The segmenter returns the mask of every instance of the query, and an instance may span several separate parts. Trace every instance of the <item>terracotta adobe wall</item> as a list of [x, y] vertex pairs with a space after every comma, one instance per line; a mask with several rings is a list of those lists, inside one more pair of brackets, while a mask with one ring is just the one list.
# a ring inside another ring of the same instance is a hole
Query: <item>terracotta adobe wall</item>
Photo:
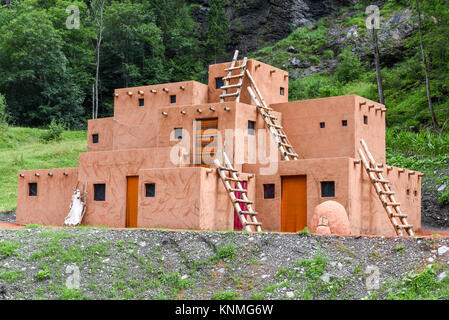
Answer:
[[[302, 158], [353, 157], [359, 158], [357, 150], [360, 146], [360, 138], [364, 137], [374, 157], [380, 162], [385, 161], [385, 113], [380, 111], [376, 113], [372, 107], [369, 112], [367, 106], [359, 107], [359, 101], [365, 101], [369, 104], [374, 103], [355, 95], [342, 96], [299, 101], [270, 105], [274, 109], [282, 113], [283, 117], [282, 124], [286, 133], [296, 152]], [[363, 124], [363, 115], [368, 115], [368, 125]], [[321, 128], [321, 123], [324, 123], [324, 128]], [[346, 120], [346, 127], [342, 124]]]
[[[101, 151], [112, 150], [113, 146], [113, 137], [114, 119], [111, 117], [107, 118], [104, 118], [92, 120], [88, 120], [87, 151]], [[94, 134], [98, 135], [98, 142], [93, 144], [93, 136]]]
[[[17, 199], [16, 222], [23, 225], [34, 224], [62, 226], [69, 211], [73, 190], [77, 183], [78, 179], [78, 168], [68, 168], [64, 169], [19, 170]], [[37, 183], [37, 196], [29, 196], [29, 183]], [[39, 178], [34, 174], [39, 173]], [[50, 173], [54, 174], [51, 176], [47, 175]], [[21, 173], [25, 177], [20, 177]], [[63, 174], [66, 171], [67, 175]]]
[[[257, 174], [256, 195], [256, 207], [265, 229], [272, 231], [281, 231], [281, 177], [292, 175], [307, 175], [307, 221], [309, 228], [314, 208], [319, 204], [328, 200], [337, 201], [345, 207], [350, 222], [352, 234], [364, 234], [395, 235], [395, 232], [387, 215], [365, 171], [360, 164], [354, 164], [354, 158], [326, 158], [322, 159], [302, 159], [295, 161], [280, 161], [279, 170], [275, 175], [258, 175], [261, 165], [243, 165], [243, 171]], [[396, 193], [396, 200], [401, 203], [401, 210], [409, 215], [408, 222], [414, 225], [414, 230], [418, 230], [421, 226], [421, 189], [419, 172], [409, 175], [409, 170], [399, 173], [397, 168], [392, 167], [389, 172], [385, 169], [385, 178], [391, 181], [392, 188]], [[329, 198], [321, 198], [321, 181], [335, 181], [335, 197]], [[275, 199], [263, 199], [263, 184], [275, 184]], [[406, 189], [410, 190], [408, 195]]]
[[[191, 105], [207, 103], [208, 99], [208, 87], [200, 83], [193, 81], [184, 82], [129, 88], [114, 90], [119, 96], [115, 97], [114, 106], [113, 149], [117, 150], [122, 149], [145, 148], [155, 147], [157, 142], [159, 122], [158, 107], [163, 106], [170, 106]], [[171, 103], [170, 96], [176, 95], [176, 103]], [[139, 106], [139, 99], [144, 99], [144, 106]], [[168, 89], [168, 92], [163, 91], [164, 87]], [[130, 96], [126, 92], [134, 93]], [[151, 90], [156, 90], [156, 93], [152, 93]], [[140, 90], [144, 94], [138, 94]]]
[[[256, 60], [250, 59], [247, 63], [247, 69], [251, 74], [265, 100], [269, 104], [287, 102], [288, 100], [288, 73], [285, 71], [272, 66], [268, 65]], [[224, 69], [229, 68], [232, 62], [209, 65], [209, 102], [219, 102], [220, 100], [219, 96], [224, 92], [216, 87], [216, 78], [226, 77], [227, 73]], [[253, 104], [252, 100], [246, 88], [251, 85], [249, 79], [245, 76], [243, 83], [240, 102], [248, 104]], [[232, 79], [230, 84], [234, 84], [238, 83], [240, 79]], [[236, 97], [230, 97], [225, 99], [228, 101], [234, 101]], [[240, 70], [234, 70], [233, 75], [239, 74]], [[284, 90], [284, 94], [280, 95], [280, 90], [281, 86]], [[229, 92], [235, 92], [235, 89], [230, 90]]]
[[[234, 210], [229, 200], [221, 181], [217, 177], [215, 173], [207, 173], [207, 168], [191, 168], [149, 169], [139, 171], [139, 204], [138, 227], [158, 227], [180, 229], [225, 230], [232, 230], [234, 221]], [[145, 197], [145, 183], [155, 183], [155, 197]], [[247, 179], [247, 175], [243, 174], [241, 179]]]
[[[154, 148], [136, 149], [96, 152], [81, 153], [79, 157], [79, 180], [88, 182], [87, 210], [84, 219], [84, 223], [88, 225], [106, 225], [114, 227], [124, 227], [126, 216], [126, 200], [127, 176], [139, 176], [139, 169], [154, 168], [161, 168], [174, 167], [169, 158], [169, 150], [165, 148], [158, 149]], [[105, 201], [94, 201], [93, 184], [106, 183], [106, 189]]]
[[[350, 216], [351, 229], [353, 233], [362, 234], [395, 235], [394, 229], [368, 177], [365, 170], [361, 164], [353, 164], [349, 163], [349, 171], [351, 183], [349, 192], [350, 196], [350, 205], [352, 213]], [[408, 214], [407, 222], [413, 225], [413, 230], [416, 231], [421, 228], [421, 178], [418, 173], [408, 170], [389, 166], [390, 170], [384, 169], [383, 175], [385, 179], [389, 180], [391, 188], [395, 193], [395, 200], [401, 204], [401, 211]]]
[[[235, 155], [238, 155], [237, 163], [248, 162], [248, 141], [255, 142], [257, 137], [257, 129], [265, 129], [262, 117], [258, 113], [255, 106], [241, 103], [229, 102], [230, 103], [206, 104], [194, 106], [164, 107], [159, 108], [157, 116], [160, 126], [157, 145], [160, 147], [171, 147], [180, 143], [181, 141], [174, 139], [173, 132], [174, 128], [181, 128], [184, 130], [183, 135], [183, 139], [190, 139], [190, 153], [187, 162], [194, 164], [194, 155], [196, 151], [195, 141], [194, 137], [195, 133], [195, 120], [218, 118], [218, 127], [223, 139], [221, 143], [231, 140], [234, 141], [234, 148], [230, 149], [231, 144], [228, 141], [226, 151], [232, 163]], [[248, 121], [256, 121], [256, 136], [248, 136]], [[244, 135], [242, 139], [235, 137], [233, 132], [227, 134], [225, 129], [240, 129]], [[269, 142], [270, 134], [265, 130], [267, 145]], [[211, 111], [209, 107], [213, 107], [216, 111]], [[275, 112], [274, 114], [281, 118], [281, 115]], [[278, 159], [278, 152], [276, 148], [276, 156]], [[168, 115], [161, 115], [164, 111]], [[201, 114], [196, 110], [201, 109]], [[226, 107], [230, 111], [225, 111]]]

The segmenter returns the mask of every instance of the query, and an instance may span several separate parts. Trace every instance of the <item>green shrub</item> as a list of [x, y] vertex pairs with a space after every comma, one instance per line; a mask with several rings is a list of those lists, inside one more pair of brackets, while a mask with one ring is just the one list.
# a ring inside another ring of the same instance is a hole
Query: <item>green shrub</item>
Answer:
[[47, 131], [46, 131], [42, 134], [41, 138], [43, 142], [47, 143], [51, 141], [60, 141], [62, 137], [62, 134], [65, 129], [65, 128], [64, 124], [60, 123], [59, 123], [54, 119], [52, 119], [52, 120]]
[[326, 59], [330, 59], [334, 58], [334, 54], [333, 50], [332, 50], [328, 49], [330, 50], [325, 50], [323, 53], [323, 58]]
[[346, 47], [343, 51], [338, 57], [339, 62], [334, 75], [337, 80], [343, 83], [346, 83], [352, 81], [357, 80], [364, 71], [361, 63], [359, 59], [356, 55], [351, 52], [351, 47]]
[[37, 281], [42, 281], [50, 278], [50, 273], [48, 269], [46, 268], [44, 268], [37, 273], [35, 277]]
[[8, 121], [8, 115], [6, 110], [7, 104], [6, 106], [6, 101], [5, 97], [1, 94], [0, 95], [0, 129], [5, 129], [3, 128], [7, 127]]

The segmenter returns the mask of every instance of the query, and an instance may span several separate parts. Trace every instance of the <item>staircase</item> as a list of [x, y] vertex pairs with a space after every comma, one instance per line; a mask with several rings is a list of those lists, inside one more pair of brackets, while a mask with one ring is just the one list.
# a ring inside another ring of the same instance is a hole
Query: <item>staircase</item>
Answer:
[[358, 150], [362, 162], [379, 198], [383, 205], [392, 224], [395, 229], [397, 235], [402, 236], [405, 234], [411, 236], [415, 236], [411, 225], [407, 223], [407, 214], [403, 213], [400, 208], [400, 203], [396, 202], [394, 195], [396, 193], [391, 189], [389, 180], [384, 179], [382, 174], [383, 170], [377, 166], [377, 164], [369, 150], [363, 138], [359, 141], [363, 147]]
[[[256, 217], [258, 213], [253, 210], [252, 206], [253, 202], [248, 199], [247, 192], [242, 186], [243, 180], [238, 178], [238, 170], [234, 169], [229, 159], [224, 150], [222, 151], [223, 157], [223, 165], [217, 157], [214, 162], [217, 168], [217, 171], [231, 200], [244, 229], [249, 232], [260, 232], [262, 231], [261, 227], [262, 223], [257, 221]], [[235, 182], [235, 187], [232, 187], [231, 182]], [[244, 207], [240, 205], [244, 203]]]
[[[224, 82], [224, 86], [221, 87], [223, 93], [220, 97], [220, 102], [225, 102], [225, 98], [235, 97], [235, 101], [238, 102], [240, 101], [240, 96], [241, 90], [243, 83], [246, 68], [247, 64], [247, 58], [245, 57], [242, 63], [238, 66], [238, 56], [239, 52], [237, 49], [234, 54], [232, 62], [230, 67], [225, 69], [229, 73], [223, 78]], [[231, 80], [239, 78], [239, 82], [236, 84], [231, 84]], [[238, 89], [231, 93], [227, 91], [231, 89]], [[240, 72], [237, 74], [232, 74], [236, 71]]]
[[253, 78], [248, 70], [245, 71], [252, 85], [256, 92], [253, 91], [251, 87], [247, 88], [249, 93], [264, 121], [265, 125], [272, 135], [280, 151], [282, 159], [287, 161], [290, 160], [297, 160], [299, 155], [294, 152], [293, 147], [288, 140], [287, 136], [284, 131], [282, 126], [278, 122], [277, 117], [269, 113], [274, 110], [268, 106], [265, 101]]

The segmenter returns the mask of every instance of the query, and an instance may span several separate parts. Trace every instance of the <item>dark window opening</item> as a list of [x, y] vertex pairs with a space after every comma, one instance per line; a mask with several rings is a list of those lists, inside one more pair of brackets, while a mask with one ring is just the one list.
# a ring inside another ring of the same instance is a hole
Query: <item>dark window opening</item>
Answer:
[[224, 84], [223, 78], [219, 77], [215, 79], [216, 83], [216, 89], [222, 89], [220, 88], [225, 85]]
[[406, 194], [409, 195], [410, 195], [410, 189], [406, 189]]
[[282, 95], [283, 96], [285, 92], [285, 90], [282, 86], [280, 89], [280, 95]]
[[170, 101], [172, 104], [176, 103], [176, 95], [171, 95], [170, 97]]
[[333, 181], [325, 181], [321, 182], [321, 197], [335, 197], [335, 182]]
[[250, 121], [249, 119], [248, 124], [248, 135], [255, 135], [255, 121]]
[[181, 140], [182, 138], [182, 128], [176, 128], [175, 127], [174, 132], [175, 139]]
[[417, 190], [414, 190], [414, 196], [416, 197], [418, 195]]
[[148, 197], [155, 197], [155, 184], [153, 183], [147, 183], [149, 184], [145, 184], [145, 196]]
[[142, 107], [144, 106], [144, 100], [145, 99], [141, 98], [139, 100], [139, 106]]
[[320, 128], [325, 128], [325, 122], [320, 122]]
[[94, 201], [105, 201], [105, 184], [94, 184]]
[[29, 196], [37, 196], [37, 183], [29, 183]]
[[364, 115], [363, 118], [363, 123], [367, 125], [368, 123], [368, 116]]
[[263, 185], [264, 189], [264, 199], [274, 199], [275, 197], [275, 184], [265, 184]]
[[93, 134], [92, 137], [92, 142], [94, 143], [98, 143], [99, 141], [99, 135], [97, 134]]
[[347, 126], [347, 120], [342, 120], [342, 126]]

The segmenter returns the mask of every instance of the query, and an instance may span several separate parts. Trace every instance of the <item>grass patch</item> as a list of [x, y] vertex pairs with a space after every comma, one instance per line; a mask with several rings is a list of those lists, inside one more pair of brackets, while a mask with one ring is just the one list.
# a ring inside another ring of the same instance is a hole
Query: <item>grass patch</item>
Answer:
[[211, 296], [211, 300], [236, 300], [240, 297], [239, 296], [236, 292], [232, 290], [227, 290], [229, 291], [221, 291], [214, 293], [212, 297]]
[[22, 271], [15, 270], [13, 271], [6, 271], [0, 272], [0, 279], [5, 281], [9, 283], [13, 283], [19, 280], [24, 278], [24, 272]]
[[12, 255], [16, 255], [16, 250], [19, 246], [18, 243], [9, 241], [1, 241], [0, 244], [0, 258], [6, 258]]

